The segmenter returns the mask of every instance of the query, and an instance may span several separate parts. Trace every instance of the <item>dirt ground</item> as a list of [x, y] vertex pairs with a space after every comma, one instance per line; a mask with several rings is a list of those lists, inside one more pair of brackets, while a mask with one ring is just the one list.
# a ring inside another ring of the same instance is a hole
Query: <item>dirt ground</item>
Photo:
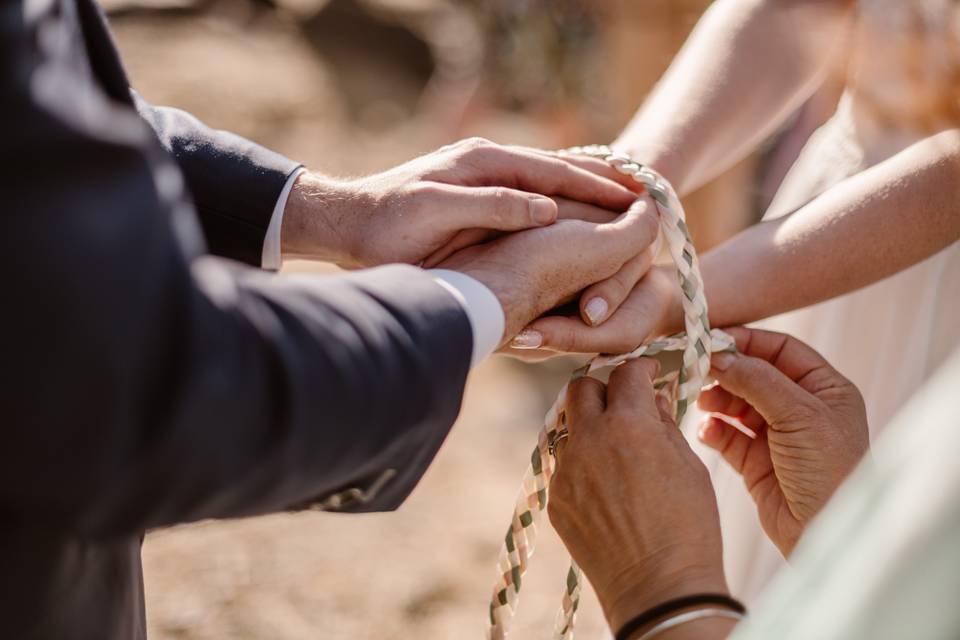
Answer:
[[[144, 547], [148, 624], [153, 640], [249, 639], [288, 640], [314, 639], [477, 638], [483, 633], [497, 554], [540, 419], [571, 365], [568, 360], [535, 367], [495, 358], [472, 373], [461, 417], [418, 489], [397, 513], [371, 515], [295, 514], [228, 522], [208, 522], [150, 533]], [[384, 126], [362, 128], [354, 122], [333, 68], [304, 37], [295, 21], [322, 3], [296, 0], [293, 15], [260, 15], [248, 6], [216, 4], [200, 12], [131, 12], [117, 16], [113, 23], [135, 87], [152, 102], [180, 106], [212, 124], [241, 133], [308, 164], [336, 174], [353, 174], [385, 168], [457, 137], [463, 132], [456, 127], [439, 127], [428, 117], [416, 116]], [[566, 571], [565, 554], [547, 523], [525, 588], [514, 638], [548, 637]], [[470, 121], [471, 132], [499, 140], [554, 147], [565, 142], [562, 130], [538, 117], [485, 109]], [[595, 598], [587, 588], [579, 618], [580, 638], [600, 638], [604, 627]], [[322, 266], [299, 263], [289, 267], [298, 270], [323, 270]]]

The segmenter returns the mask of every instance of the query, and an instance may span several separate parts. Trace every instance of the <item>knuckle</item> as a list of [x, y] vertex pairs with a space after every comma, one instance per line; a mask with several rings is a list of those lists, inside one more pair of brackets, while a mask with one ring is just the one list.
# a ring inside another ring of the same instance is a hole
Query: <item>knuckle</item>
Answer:
[[476, 152], [476, 151], [489, 148], [493, 146], [492, 142], [484, 138], [477, 136], [466, 138], [459, 143], [461, 149], [466, 152]]
[[601, 290], [607, 300], [623, 300], [628, 294], [633, 287], [634, 283], [630, 273], [623, 269], [603, 283], [599, 284], [597, 288]]
[[409, 197], [417, 204], [422, 204], [430, 202], [443, 196], [445, 191], [439, 184], [428, 182], [420, 182], [412, 187], [408, 193]]
[[591, 376], [584, 376], [573, 383], [579, 385], [579, 388], [592, 388], [594, 392], [603, 391], [603, 383]]
[[659, 215], [655, 206], [651, 204], [641, 216], [643, 227], [643, 231], [645, 232], [651, 243], [656, 239], [660, 229]]
[[513, 193], [507, 188], [500, 186], [490, 187], [488, 194], [488, 201], [490, 205], [491, 215], [494, 221], [502, 223], [507, 221], [511, 216], [515, 209], [519, 209], [518, 205], [522, 205], [526, 208], [526, 201], [515, 197]]
[[608, 406], [604, 415], [605, 419], [602, 424], [614, 434], [628, 427], [637, 420], [637, 415], [629, 408], [624, 406], [612, 404]]
[[824, 407], [816, 406], [813, 402], [798, 400], [785, 407], [783, 421], [788, 421], [794, 423], [802, 423], [807, 424], [824, 420], [825, 416]]

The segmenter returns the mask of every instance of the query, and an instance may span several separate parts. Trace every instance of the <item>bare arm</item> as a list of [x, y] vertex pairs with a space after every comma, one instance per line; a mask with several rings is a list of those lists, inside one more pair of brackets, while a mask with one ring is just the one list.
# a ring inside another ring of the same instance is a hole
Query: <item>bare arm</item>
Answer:
[[657, 87], [613, 146], [660, 170], [683, 196], [743, 159], [815, 91], [843, 45], [854, 1], [848, 0], [719, 0], [707, 11]]
[[[750, 227], [701, 257], [701, 267], [713, 326], [725, 326], [746, 323], [827, 300], [879, 281], [932, 255], [960, 239], [960, 130], [949, 130], [923, 140], [887, 160], [841, 183], [790, 216]], [[535, 333], [537, 347], [556, 351], [620, 353], [632, 349], [652, 335], [663, 335], [683, 329], [679, 293], [672, 265], [655, 267], [633, 290], [615, 314], [600, 326], [590, 327], [576, 317], [547, 316], [532, 323], [523, 334]]]
[[751, 227], [702, 257], [702, 270], [710, 306], [712, 323], [717, 327], [743, 323], [814, 304], [869, 285], [929, 257], [960, 239], [960, 129], [932, 136], [884, 162], [844, 182], [790, 216]]

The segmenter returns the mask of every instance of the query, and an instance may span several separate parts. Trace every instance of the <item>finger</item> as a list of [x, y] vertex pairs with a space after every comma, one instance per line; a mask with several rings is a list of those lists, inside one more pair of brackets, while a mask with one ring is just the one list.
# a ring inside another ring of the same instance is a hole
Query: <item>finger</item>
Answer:
[[848, 380], [833, 368], [826, 359], [810, 346], [787, 334], [743, 327], [732, 327], [727, 331], [736, 339], [738, 349], [747, 355], [768, 361], [792, 380], [800, 382], [801, 386], [812, 393], [827, 387], [850, 384]]
[[744, 399], [737, 396], [718, 384], [702, 391], [698, 399], [698, 407], [704, 411], [712, 413], [721, 413], [730, 417], [739, 418], [746, 413], [750, 406]]
[[[739, 474], [743, 476], [751, 447], [756, 446], [769, 447], [765, 439], [754, 440], [738, 430], [734, 426], [715, 416], [709, 416], [702, 421], [697, 437], [707, 446], [721, 454], [725, 461]], [[770, 461], [768, 449], [765, 456], [758, 456], [758, 459]]]
[[599, 224], [604, 223], [610, 223], [614, 221], [621, 215], [622, 211], [613, 211], [597, 206], [560, 197], [555, 197], [554, 200], [558, 206], [558, 219], [575, 219]]
[[760, 431], [765, 425], [764, 417], [743, 399], [729, 392], [720, 385], [716, 385], [702, 391], [698, 399], [698, 405], [701, 410], [712, 413], [719, 413], [737, 420], [743, 425], [755, 433]]
[[478, 184], [500, 184], [535, 193], [551, 196], [560, 196], [614, 210], [624, 210], [637, 198], [636, 194], [624, 186], [558, 157], [553, 157], [519, 148], [502, 147], [485, 141], [470, 141], [457, 152], [469, 155], [471, 171], [468, 177]]
[[494, 239], [498, 234], [487, 229], [475, 229], [464, 229], [459, 231], [443, 246], [425, 259], [420, 266], [426, 269], [432, 269], [455, 253], [465, 248]]
[[711, 372], [721, 386], [732, 394], [741, 398], [756, 409], [769, 425], [776, 424], [791, 415], [798, 407], [809, 406], [814, 397], [770, 363], [765, 360], [736, 353], [725, 352], [713, 355]]
[[577, 166], [618, 183], [637, 193], [643, 192], [644, 188], [642, 184], [629, 175], [620, 172], [604, 160], [585, 155], [571, 154], [564, 150], [555, 151], [525, 147], [519, 147], [524, 149], [550, 157], [555, 157], [563, 159]]
[[636, 342], [629, 332], [624, 332], [618, 323], [606, 323], [598, 327], [589, 327], [578, 316], [549, 316], [535, 320], [511, 342], [511, 347], [521, 349], [540, 349], [566, 353], [622, 353], [633, 350], [642, 340]]
[[615, 368], [609, 377], [607, 392], [607, 406], [632, 416], [653, 418], [659, 415], [657, 407], [653, 382], [660, 370], [660, 365], [657, 360], [650, 358], [637, 358]]
[[608, 320], [595, 327], [587, 325], [577, 316], [546, 316], [533, 321], [521, 334], [527, 347], [573, 353], [623, 353], [633, 350], [653, 333], [663, 313], [660, 300], [646, 284], [653, 280], [643, 279], [631, 293], [615, 314], [611, 315]]
[[[433, 268], [461, 249], [495, 239], [498, 234], [486, 228], [460, 229], [445, 245], [433, 253], [420, 265], [424, 268]], [[563, 198], [554, 198], [558, 211], [557, 219], [576, 219], [598, 224], [614, 222], [622, 213], [608, 210], [600, 207]]]
[[475, 228], [503, 231], [515, 231], [551, 225], [557, 220], [558, 210], [557, 203], [546, 196], [501, 186], [487, 187], [466, 187], [455, 185], [439, 184], [430, 188], [429, 195], [425, 200], [432, 213], [436, 212], [435, 223], [438, 228], [453, 231]]
[[637, 283], [648, 270], [654, 259], [652, 248], [648, 248], [639, 255], [625, 263], [617, 273], [602, 282], [592, 285], [583, 292], [580, 299], [580, 312], [583, 319], [588, 325], [596, 326], [602, 323], [614, 313], [628, 296]]
[[597, 417], [606, 409], [606, 387], [599, 381], [589, 376], [584, 376], [570, 383], [567, 393], [565, 410], [567, 414], [566, 425], [571, 434], [576, 430], [576, 426]]
[[497, 353], [524, 361], [534, 363], [557, 357], [564, 355], [555, 351], [533, 348], [527, 348], [523, 349], [513, 348], [509, 344], [497, 350]]
[[622, 257], [623, 263], [639, 254], [653, 245], [659, 234], [659, 220], [656, 206], [650, 197], [642, 196], [635, 201], [627, 210], [611, 223], [598, 225], [597, 230], [601, 237], [600, 249], [607, 253]]

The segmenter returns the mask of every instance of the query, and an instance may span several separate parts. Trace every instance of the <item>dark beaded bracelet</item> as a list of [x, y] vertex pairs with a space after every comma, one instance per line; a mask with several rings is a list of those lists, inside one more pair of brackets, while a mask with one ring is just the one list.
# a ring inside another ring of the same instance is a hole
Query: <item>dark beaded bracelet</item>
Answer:
[[697, 594], [673, 599], [651, 608], [643, 612], [626, 623], [616, 634], [616, 640], [629, 640], [630, 636], [638, 630], [676, 611], [699, 605], [716, 605], [728, 608], [740, 614], [745, 614], [746, 610], [742, 603], [732, 597], [722, 594]]

